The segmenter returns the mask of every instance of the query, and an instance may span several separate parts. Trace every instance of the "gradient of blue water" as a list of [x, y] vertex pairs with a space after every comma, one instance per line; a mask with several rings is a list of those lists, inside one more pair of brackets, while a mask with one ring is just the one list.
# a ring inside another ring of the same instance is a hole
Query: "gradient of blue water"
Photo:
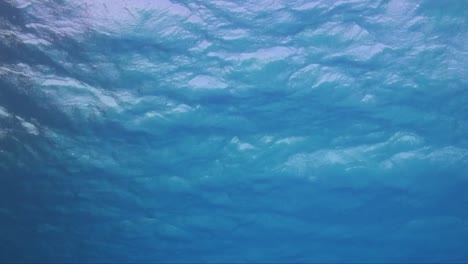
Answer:
[[213, 1], [40, 1], [4, 0], [0, 2], [0, 262], [62, 262], [468, 262], [468, 56], [468, 6], [466, 1]]

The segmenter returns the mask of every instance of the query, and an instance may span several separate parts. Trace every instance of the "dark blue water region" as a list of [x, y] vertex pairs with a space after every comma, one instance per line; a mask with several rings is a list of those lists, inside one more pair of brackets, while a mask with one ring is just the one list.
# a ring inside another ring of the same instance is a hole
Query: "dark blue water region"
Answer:
[[219, 1], [175, 0], [142, 1], [2, 0], [0, 4], [0, 262], [66, 263], [71, 262], [232, 263], [468, 263], [468, 1], [393, 0], [313, 1], [297, 0]]

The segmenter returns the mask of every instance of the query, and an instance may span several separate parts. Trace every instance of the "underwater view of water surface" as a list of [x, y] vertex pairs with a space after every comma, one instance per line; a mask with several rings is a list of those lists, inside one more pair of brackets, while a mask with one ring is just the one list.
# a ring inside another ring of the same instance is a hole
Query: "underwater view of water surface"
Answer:
[[315, 1], [304, 0], [0, 0], [0, 262], [36, 262], [265, 263], [366, 262], [441, 263], [468, 262], [468, 1], [390, 0]]

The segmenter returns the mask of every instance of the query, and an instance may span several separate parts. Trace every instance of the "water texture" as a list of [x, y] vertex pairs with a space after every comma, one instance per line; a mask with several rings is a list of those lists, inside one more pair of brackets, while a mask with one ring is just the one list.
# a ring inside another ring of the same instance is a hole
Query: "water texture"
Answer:
[[156, 0], [84, 0], [1, 0], [0, 5], [0, 262], [273, 262], [468, 262], [468, 1], [364, 0], [340, 1], [269, 0]]

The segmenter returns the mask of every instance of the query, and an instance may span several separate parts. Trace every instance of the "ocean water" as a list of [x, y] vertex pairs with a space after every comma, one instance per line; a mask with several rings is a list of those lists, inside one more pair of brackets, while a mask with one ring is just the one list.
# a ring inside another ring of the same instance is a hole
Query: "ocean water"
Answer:
[[87, 262], [218, 263], [405, 262], [468, 262], [468, 1], [392, 0], [315, 1], [310, 0], [107, 0], [1, 0], [0, 5], [0, 262]]

